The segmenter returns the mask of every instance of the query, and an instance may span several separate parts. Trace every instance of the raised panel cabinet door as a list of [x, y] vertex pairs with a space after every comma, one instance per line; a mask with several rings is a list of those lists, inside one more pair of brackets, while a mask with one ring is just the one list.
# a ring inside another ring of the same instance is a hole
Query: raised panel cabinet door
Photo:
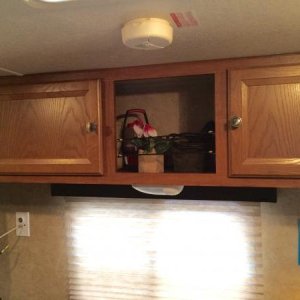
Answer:
[[229, 109], [228, 113], [229, 139], [229, 165], [230, 175], [234, 176], [273, 177], [300, 177], [300, 66], [286, 66], [284, 67], [273, 67], [233, 70], [229, 72]]
[[90, 81], [64, 82], [44, 84], [5, 86], [0, 87], [0, 174], [101, 174], [103, 169], [100, 103], [100, 82], [96, 80]]

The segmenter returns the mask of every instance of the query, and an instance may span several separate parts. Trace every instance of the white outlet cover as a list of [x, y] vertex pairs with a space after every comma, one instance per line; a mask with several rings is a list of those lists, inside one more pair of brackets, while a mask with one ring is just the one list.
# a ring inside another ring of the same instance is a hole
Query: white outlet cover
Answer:
[[[30, 216], [29, 212], [16, 212], [16, 227], [17, 227], [16, 231], [16, 235], [18, 236], [29, 237], [30, 235]], [[19, 220], [22, 219], [22, 221]]]

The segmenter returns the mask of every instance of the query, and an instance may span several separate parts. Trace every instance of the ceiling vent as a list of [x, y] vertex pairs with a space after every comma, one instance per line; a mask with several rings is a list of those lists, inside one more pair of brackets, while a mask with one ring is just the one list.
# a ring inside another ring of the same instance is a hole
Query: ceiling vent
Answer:
[[130, 48], [145, 50], [153, 50], [165, 48], [171, 44], [173, 39], [173, 29], [170, 25], [168, 21], [162, 19], [156, 18], [140, 18], [129, 21], [125, 24], [122, 29], [122, 40], [124, 44]]

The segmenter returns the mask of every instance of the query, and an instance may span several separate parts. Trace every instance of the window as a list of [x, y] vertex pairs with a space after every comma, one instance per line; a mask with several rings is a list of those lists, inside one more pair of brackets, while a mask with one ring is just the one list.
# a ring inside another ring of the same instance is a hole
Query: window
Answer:
[[167, 200], [89, 199], [76, 199], [69, 198], [67, 202], [67, 231], [69, 247], [69, 291], [70, 299], [88, 300], [93, 299], [121, 299], [132, 300], [136, 299], [205, 300], [222, 300], [263, 299], [262, 254], [261, 239], [260, 206], [255, 203]]

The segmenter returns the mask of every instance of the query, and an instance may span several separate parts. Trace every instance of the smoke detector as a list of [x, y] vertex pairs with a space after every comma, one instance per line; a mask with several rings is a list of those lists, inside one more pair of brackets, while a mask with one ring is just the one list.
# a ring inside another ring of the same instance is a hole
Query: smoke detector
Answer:
[[169, 22], [163, 19], [155, 18], [140, 18], [129, 21], [125, 24], [122, 29], [122, 40], [124, 44], [130, 48], [146, 50], [153, 50], [165, 48], [171, 44], [173, 39], [173, 29], [169, 23]]

